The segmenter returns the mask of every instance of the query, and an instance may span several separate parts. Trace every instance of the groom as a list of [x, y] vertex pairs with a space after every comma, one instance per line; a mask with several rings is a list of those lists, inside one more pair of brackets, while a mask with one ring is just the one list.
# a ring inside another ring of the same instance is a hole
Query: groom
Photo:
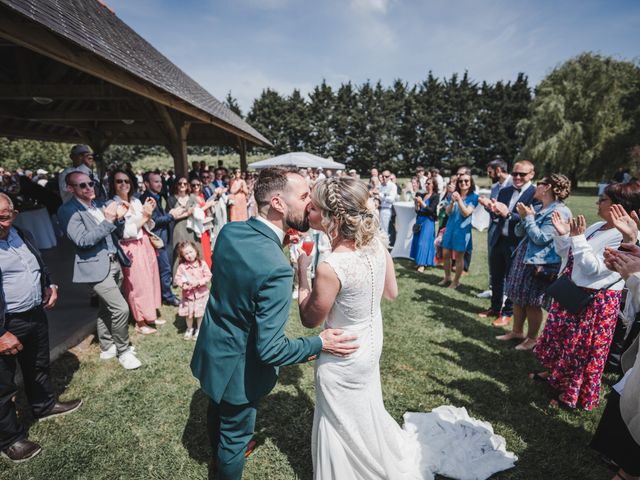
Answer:
[[341, 356], [353, 353], [358, 346], [351, 343], [356, 337], [341, 336], [341, 330], [325, 330], [319, 336], [290, 339], [283, 334], [290, 308], [293, 272], [282, 250], [282, 242], [288, 227], [304, 232], [309, 229], [307, 213], [311, 198], [308, 184], [301, 175], [278, 168], [270, 168], [262, 171], [256, 183], [254, 193], [260, 215], [245, 222], [233, 222], [225, 225], [217, 238], [212, 260], [212, 281], [211, 294], [191, 363], [192, 372], [210, 398], [208, 413], [208, 429], [219, 478], [223, 480], [241, 479], [246, 449], [253, 435], [258, 403], [276, 384], [279, 366], [311, 361], [322, 351]]

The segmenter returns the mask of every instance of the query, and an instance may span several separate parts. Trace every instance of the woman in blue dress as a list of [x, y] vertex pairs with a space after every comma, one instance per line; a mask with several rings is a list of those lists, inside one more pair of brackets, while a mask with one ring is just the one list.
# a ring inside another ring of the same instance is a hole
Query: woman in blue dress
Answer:
[[418, 272], [423, 272], [426, 266], [435, 266], [435, 222], [437, 218], [437, 208], [439, 201], [439, 195], [437, 181], [433, 178], [429, 178], [425, 185], [425, 192], [417, 192], [415, 195], [415, 201], [416, 219], [410, 252], [410, 256], [415, 262]]
[[[444, 235], [442, 239], [443, 259], [445, 275], [443, 280], [438, 284], [443, 285], [449, 284], [449, 288], [456, 289], [459, 285], [463, 268], [456, 268], [453, 282], [451, 278], [452, 251], [456, 259], [462, 259], [466, 251], [471, 251], [472, 233], [472, 213], [478, 203], [479, 198], [475, 191], [475, 183], [469, 173], [461, 173], [457, 178], [455, 191], [451, 194], [451, 200], [446, 209], [448, 219]], [[462, 267], [461, 262], [458, 267]]]

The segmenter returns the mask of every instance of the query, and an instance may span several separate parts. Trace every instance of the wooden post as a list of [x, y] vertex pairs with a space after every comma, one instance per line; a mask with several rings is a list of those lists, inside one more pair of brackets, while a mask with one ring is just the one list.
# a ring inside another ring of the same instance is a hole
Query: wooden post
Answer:
[[238, 137], [239, 148], [240, 160], [240, 168], [243, 172], [247, 171], [248, 166], [247, 168], [246, 146], [246, 140], [240, 137]]
[[106, 132], [98, 130], [95, 130], [88, 133], [87, 138], [87, 142], [93, 151], [96, 162], [96, 167], [99, 178], [102, 178], [106, 170], [106, 167], [102, 158], [102, 155], [114, 141], [117, 135], [115, 135], [111, 132]]
[[192, 122], [187, 121], [183, 121], [181, 125], [177, 129], [177, 140], [172, 149], [175, 169], [177, 176], [187, 176], [189, 171], [187, 149], [187, 136]]

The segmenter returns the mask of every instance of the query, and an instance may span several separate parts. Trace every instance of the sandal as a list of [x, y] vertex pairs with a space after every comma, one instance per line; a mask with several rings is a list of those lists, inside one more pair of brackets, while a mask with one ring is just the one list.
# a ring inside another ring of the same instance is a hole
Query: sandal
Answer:
[[451, 283], [447, 288], [456, 290], [460, 285], [460, 283], [452, 282]]
[[143, 335], [147, 335], [156, 333], [158, 331], [157, 330], [146, 325], [142, 325], [144, 326], [136, 326], [135, 329], [136, 333]]
[[437, 283], [437, 285], [444, 286], [451, 282], [453, 280], [449, 279], [444, 279]]
[[548, 378], [548, 372], [532, 372], [528, 374], [528, 378], [531, 380], [535, 381], [546, 382]]

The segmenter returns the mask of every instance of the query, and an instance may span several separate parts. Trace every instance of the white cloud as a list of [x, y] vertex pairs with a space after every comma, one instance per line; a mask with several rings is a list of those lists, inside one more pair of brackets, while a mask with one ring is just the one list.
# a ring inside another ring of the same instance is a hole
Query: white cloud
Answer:
[[351, 0], [351, 6], [354, 10], [369, 13], [373, 13], [386, 14], [389, 4], [389, 0]]

